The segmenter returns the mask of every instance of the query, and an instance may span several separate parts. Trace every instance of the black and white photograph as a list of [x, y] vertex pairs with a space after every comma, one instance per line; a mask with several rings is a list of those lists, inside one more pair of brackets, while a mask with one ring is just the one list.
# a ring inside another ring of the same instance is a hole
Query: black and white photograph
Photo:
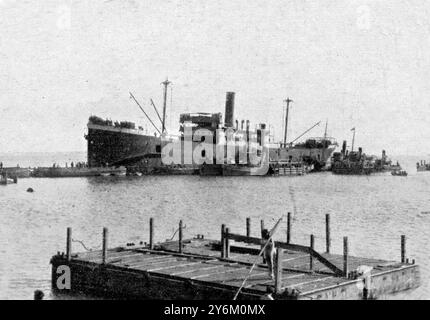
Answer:
[[159, 301], [158, 315], [189, 319], [211, 315], [267, 317], [269, 305], [290, 306], [285, 300], [430, 300], [430, 2], [422, 0], [158, 0], [0, 0], [0, 300], [96, 300]]

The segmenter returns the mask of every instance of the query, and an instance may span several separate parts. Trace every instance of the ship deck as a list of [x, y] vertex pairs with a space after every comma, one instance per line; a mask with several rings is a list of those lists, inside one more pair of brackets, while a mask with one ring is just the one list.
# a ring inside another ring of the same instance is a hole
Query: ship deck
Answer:
[[[373, 258], [367, 258], [348, 256], [346, 266], [349, 272], [342, 274], [336, 271], [345, 269], [345, 255], [326, 253], [319, 254], [307, 247], [279, 242], [276, 242], [282, 267], [276, 269], [274, 280], [269, 275], [267, 266], [258, 255], [260, 248], [255, 238], [231, 234], [220, 241], [203, 239], [202, 236], [192, 239], [161, 243], [152, 247], [125, 247], [73, 254], [58, 254], [52, 258], [52, 282], [54, 290], [59, 276], [57, 272], [58, 267], [67, 265], [70, 269], [72, 291], [82, 293], [99, 295], [110, 298], [155, 299], [232, 299], [240, 289], [239, 299], [266, 299], [269, 293], [274, 299], [358, 299], [379, 297], [420, 286], [419, 267], [415, 263], [390, 261]], [[372, 268], [367, 278], [358, 276], [355, 270], [364, 265]], [[225, 239], [229, 239], [228, 250], [224, 247]]]

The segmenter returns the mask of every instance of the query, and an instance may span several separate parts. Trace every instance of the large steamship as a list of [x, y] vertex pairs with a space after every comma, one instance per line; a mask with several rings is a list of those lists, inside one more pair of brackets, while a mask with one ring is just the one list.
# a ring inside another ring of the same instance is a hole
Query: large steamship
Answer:
[[[115, 122], [103, 119], [96, 116], [91, 116], [88, 123], [87, 146], [88, 166], [93, 167], [124, 165], [147, 173], [165, 172], [166, 166], [161, 163], [161, 153], [163, 145], [168, 141], [164, 123], [165, 117], [167, 88], [170, 82], [164, 81], [164, 106], [162, 116], [162, 131], [158, 130], [151, 119], [147, 118], [159, 133], [147, 134], [142, 127], [138, 127], [133, 123], [125, 121], [121, 122]], [[325, 137], [310, 139], [296, 145], [283, 143], [269, 145], [269, 158], [271, 163], [295, 163], [299, 162], [311, 165], [317, 170], [326, 166], [337, 144], [333, 139]], [[235, 95], [232, 91], [226, 94], [225, 117], [224, 121], [221, 113], [185, 113], [180, 115], [179, 128], [181, 136], [172, 138], [182, 140], [185, 126], [191, 126], [193, 133], [199, 129], [206, 129], [214, 133], [218, 129], [232, 129], [236, 136], [249, 138], [250, 130], [250, 123], [242, 120], [240, 129], [239, 121], [234, 119], [234, 103]], [[185, 169], [185, 173], [196, 173], [203, 168], [199, 165], [180, 165], [175, 168]], [[261, 134], [266, 128], [266, 124], [258, 124], [252, 134], [256, 134], [260, 149], [261, 151]], [[205, 166], [205, 171], [214, 170], [215, 174], [220, 172], [218, 166]], [[237, 155], [235, 164], [239, 164]], [[213, 151], [215, 163], [216, 155]], [[140, 105], [136, 100], [140, 108], [145, 112]], [[181, 159], [185, 156], [182, 152]], [[260, 141], [258, 141], [258, 135], [260, 135]]]

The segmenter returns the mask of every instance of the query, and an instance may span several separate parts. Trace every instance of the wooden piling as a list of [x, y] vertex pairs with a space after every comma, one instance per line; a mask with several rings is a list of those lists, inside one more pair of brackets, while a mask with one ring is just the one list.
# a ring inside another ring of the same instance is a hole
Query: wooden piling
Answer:
[[225, 231], [225, 241], [224, 239], [225, 245], [225, 255], [224, 257], [228, 259], [230, 255], [230, 245], [229, 238], [228, 236], [230, 232], [229, 233], [229, 228], [226, 228]]
[[[314, 250], [314, 245], [315, 239], [313, 234], [311, 234], [310, 237], [310, 249], [313, 250]], [[311, 253], [310, 256], [310, 268], [309, 266], [310, 271], [313, 271], [313, 257]]]
[[149, 246], [150, 250], [153, 250], [154, 246], [154, 240], [153, 242], [154, 238], [154, 223], [153, 218], [150, 218], [150, 224], [149, 241]]
[[405, 263], [406, 259], [406, 237], [405, 235], [401, 235], [401, 262], [404, 263]]
[[290, 244], [291, 238], [291, 212], [288, 212], [287, 221], [287, 243]]
[[277, 248], [276, 256], [275, 271], [275, 293], [277, 294], [281, 293], [282, 287], [282, 265], [283, 253], [283, 249], [281, 248]]
[[348, 237], [344, 237], [343, 240], [343, 272], [345, 277], [348, 277]]
[[178, 240], [179, 246], [179, 253], [182, 253], [182, 249], [183, 237], [183, 231], [182, 233], [183, 227], [183, 222], [184, 221], [180, 220], [179, 225], [179, 242]]
[[72, 230], [69, 226], [67, 229], [66, 252], [67, 260], [67, 261], [71, 261], [72, 249]]
[[330, 214], [326, 214], [326, 252], [329, 253], [330, 253], [331, 242], [331, 238], [330, 221]]
[[108, 241], [108, 230], [107, 228], [103, 228], [103, 235], [102, 252], [102, 263], [105, 264], [106, 264], [107, 259]]
[[262, 220], [260, 221], [261, 231], [261, 238], [263, 235], [263, 231], [265, 227], [264, 220]]
[[[265, 228], [264, 220], [262, 218], [260, 221], [261, 235], [261, 239], [263, 239], [263, 232]], [[264, 245], [262, 241], [260, 248], [263, 249]], [[267, 263], [266, 262], [263, 254], [263, 263]]]
[[247, 237], [250, 237], [251, 235], [251, 221], [249, 217], [247, 217], [246, 220], [246, 233]]
[[221, 258], [225, 258], [225, 251], [226, 247], [225, 238], [225, 231], [226, 227], [225, 224], [222, 224], [221, 227], [221, 243], [220, 241], [221, 247]]

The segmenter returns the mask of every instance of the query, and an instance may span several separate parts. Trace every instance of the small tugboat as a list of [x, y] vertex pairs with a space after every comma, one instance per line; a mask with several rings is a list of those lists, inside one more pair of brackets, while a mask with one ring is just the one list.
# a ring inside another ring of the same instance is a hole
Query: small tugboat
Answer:
[[374, 157], [366, 156], [363, 152], [361, 147], [358, 152], [346, 150], [346, 141], [343, 142], [342, 150], [340, 153], [336, 152], [333, 156], [332, 172], [335, 174], [364, 175], [368, 175], [376, 171], [375, 166], [376, 168]]
[[385, 150], [382, 150], [382, 156], [378, 157], [373, 155], [366, 155], [361, 147], [358, 148], [358, 152], [354, 151], [355, 132], [355, 128], [353, 128], [354, 135], [353, 135], [351, 151], [347, 151], [347, 142], [343, 141], [341, 152], [336, 152], [333, 154], [332, 167], [332, 172], [335, 174], [346, 174], [359, 175], [394, 171], [398, 171], [402, 169], [399, 163], [393, 164], [391, 160], [387, 156]]
[[391, 170], [391, 175], [396, 176], [406, 176], [409, 174], [404, 170], [393, 170], [392, 172]]

